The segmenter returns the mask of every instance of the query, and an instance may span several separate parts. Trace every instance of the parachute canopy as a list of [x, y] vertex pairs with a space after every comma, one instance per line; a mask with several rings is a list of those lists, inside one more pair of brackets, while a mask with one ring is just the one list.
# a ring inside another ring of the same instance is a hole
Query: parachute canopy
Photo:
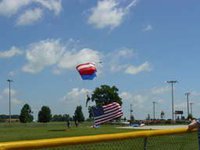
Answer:
[[95, 64], [93, 63], [87, 62], [89, 63], [80, 64], [77, 66], [76, 67], [77, 70], [81, 76], [82, 79], [85, 80], [90, 80], [94, 79], [95, 76], [96, 78], [96, 72], [97, 72]]

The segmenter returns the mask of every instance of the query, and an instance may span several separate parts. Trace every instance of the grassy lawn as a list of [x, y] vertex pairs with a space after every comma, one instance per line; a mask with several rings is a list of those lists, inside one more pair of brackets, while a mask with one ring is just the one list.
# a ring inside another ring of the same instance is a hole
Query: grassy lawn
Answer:
[[[89, 135], [104, 134], [115, 133], [126, 132], [137, 131], [135, 130], [131, 130], [116, 128], [118, 126], [104, 125], [99, 128], [95, 129], [90, 127], [91, 123], [86, 123], [82, 124], [78, 127], [73, 126], [68, 129], [65, 122], [52, 122], [44, 124], [40, 123], [31, 123], [27, 124], [13, 123], [11, 125], [4, 123], [0, 123], [0, 142], [11, 141], [29, 140], [34, 139], [43, 139], [61, 137], [67, 137], [78, 136]], [[185, 133], [187, 134], [174, 135], [162, 136], [152, 137], [148, 138], [147, 147], [148, 150], [170, 150], [168, 149], [175, 150], [186, 150], [190, 149], [194, 150], [198, 149], [197, 133]], [[93, 144], [70, 146], [55, 149], [71, 149], [75, 150], [84, 149], [91, 150], [95, 149], [99, 150], [104, 149], [104, 150], [109, 149], [120, 149], [125, 150], [132, 149], [137, 150], [144, 149], [144, 138], [139, 138], [135, 139], [121, 140], [119, 141], [105, 142]]]
[[50, 123], [44, 123], [46, 124], [40, 123], [29, 123], [27, 124], [13, 123], [10, 125], [7, 123], [0, 123], [0, 142], [9, 141], [27, 140], [36, 139], [52, 138], [61, 137], [70, 137], [74, 136], [91, 135], [101, 134], [114, 133], [124, 132], [128, 132], [131, 130], [115, 128], [117, 127], [116, 126], [112, 126], [106, 125], [96, 129], [89, 127], [92, 125], [89, 123], [80, 124], [79, 127], [72, 126], [72, 127], [68, 129], [65, 122], [52, 122]]

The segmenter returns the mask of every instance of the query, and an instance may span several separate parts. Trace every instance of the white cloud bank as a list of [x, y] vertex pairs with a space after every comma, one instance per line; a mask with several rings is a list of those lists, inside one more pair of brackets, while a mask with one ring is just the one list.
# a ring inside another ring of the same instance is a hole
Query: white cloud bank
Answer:
[[70, 70], [75, 68], [77, 64], [88, 62], [95, 62], [98, 66], [100, 61], [106, 58], [107, 62], [106, 66], [110, 66], [110, 71], [119, 72], [123, 72], [125, 73], [134, 75], [143, 72], [148, 72], [152, 70], [151, 66], [148, 62], [144, 62], [144, 63], [138, 66], [130, 65], [132, 64], [127, 64], [127, 62], [123, 62], [123, 60], [132, 59], [135, 54], [133, 50], [125, 48], [118, 51], [117, 52], [115, 51], [104, 56], [104, 54], [99, 51], [89, 48], [84, 48], [77, 50], [72, 49], [74, 48], [68, 48], [68, 44], [64, 44], [59, 40], [52, 39], [48, 39], [46, 40], [34, 43], [29, 45], [26, 51], [26, 55], [27, 63], [23, 66], [22, 70], [25, 72], [32, 73], [38, 73], [40, 72], [47, 67], [54, 66], [54, 70], [52, 71], [56, 74], [59, 74], [61, 70], [66, 70], [66, 69]]
[[122, 22], [124, 18], [128, 13], [130, 9], [131, 8], [136, 5], [136, 4], [138, 0], [135, 0], [133, 1], [127, 6], [126, 7], [120, 6], [120, 1], [118, 0], [101, 0], [103, 1], [98, 1], [97, 6], [91, 9], [91, 14], [88, 19], [88, 23], [92, 25], [97, 28], [101, 29], [102, 28], [108, 27], [112, 29], [120, 25]]
[[11, 17], [9, 16], [17, 15], [17, 25], [29, 25], [34, 23], [41, 19], [44, 15], [44, 10], [46, 9], [53, 12], [55, 15], [59, 15], [62, 9], [62, 7], [61, 0], [17, 0], [19, 1], [13, 0], [1, 0], [0, 3], [0, 16]]
[[[17, 94], [18, 94], [16, 90], [12, 89], [10, 89], [11, 97], [12, 97], [11, 102], [11, 103], [15, 105], [19, 105], [23, 103], [23, 101], [17, 98]], [[6, 88], [0, 93], [0, 99], [1, 101], [6, 99], [6, 101], [9, 93], [9, 89], [7, 88]]]
[[31, 10], [26, 10], [17, 20], [17, 25], [27, 25], [32, 24], [32, 23], [37, 21], [42, 18], [43, 13], [42, 9], [38, 8]]
[[134, 66], [132, 65], [127, 67], [125, 71], [125, 73], [129, 74], [133, 74], [133, 75], [137, 74], [141, 72], [147, 71], [148, 72], [152, 70], [151, 66], [148, 62], [144, 62], [144, 63], [138, 66]]
[[[82, 110], [84, 114], [84, 115], [88, 114], [88, 109], [89, 108], [85, 107], [86, 103], [86, 94], [91, 91], [91, 90], [83, 88], [81, 89], [77, 88], [73, 88], [73, 90], [72, 88], [70, 92], [69, 90], [63, 98], [61, 98], [61, 103], [66, 104], [66, 105], [68, 112], [72, 112], [71, 113], [70, 115], [72, 116], [74, 111], [76, 108], [76, 107], [81, 105], [82, 106]], [[91, 105], [91, 102], [90, 103]]]
[[34, 1], [39, 3], [44, 7], [51, 11], [53, 11], [55, 15], [61, 14], [60, 13], [62, 9], [61, 0], [34, 0]]
[[19, 49], [14, 46], [12, 47], [8, 50], [2, 51], [0, 51], [0, 58], [9, 58], [19, 55], [23, 54], [23, 52]]
[[61, 57], [64, 53], [64, 47], [61, 46], [59, 40], [54, 40], [48, 39], [50, 40], [41, 41], [37, 43], [31, 44], [28, 49], [26, 53], [26, 58], [28, 61], [28, 63], [21, 69], [25, 72], [33, 73], [37, 73], [43, 70], [45, 67], [50, 66], [55, 64], [59, 61]]
[[18, 0], [20, 1], [12, 0], [1, 0], [0, 3], [0, 15], [6, 16], [9, 17], [16, 14], [20, 9], [28, 5], [33, 1], [31, 0]]
[[33, 73], [37, 73], [41, 71], [46, 67], [54, 65], [56, 65], [58, 69], [71, 69], [73, 68], [80, 63], [89, 62], [99, 62], [101, 57], [98, 51], [87, 48], [84, 48], [78, 51], [70, 50], [67, 49], [67, 46], [61, 43], [60, 40], [46, 39], [48, 40], [41, 41], [30, 45], [27, 50], [26, 53], [26, 58], [28, 62], [27, 64], [23, 66], [22, 70], [25, 72]]
[[108, 60], [110, 60], [110, 68], [112, 72], [123, 72], [127, 74], [131, 74], [134, 75], [138, 74], [142, 72], [148, 72], [152, 71], [152, 65], [148, 62], [147, 61], [137, 66], [135, 65], [130, 64], [130, 60], [132, 63], [132, 59], [137, 56], [136, 52], [132, 49], [124, 48], [116, 52], [110, 53], [108, 57], [112, 58]]
[[[23, 51], [18, 48], [14, 46], [9, 50], [0, 52], [0, 58], [10, 58], [19, 55], [25, 56], [26, 62], [22, 67], [22, 71], [28, 73], [35, 74], [40, 72], [47, 68], [52, 69], [52, 72], [56, 74], [60, 74], [62, 70], [71, 70], [75, 68], [79, 64], [87, 62], [92, 62], [96, 63], [98, 69], [98, 73], [102, 74], [102, 69], [107, 69], [107, 71], [116, 72], [121, 72], [129, 74], [135, 75], [142, 72], [148, 72], [152, 70], [152, 68], [149, 62], [145, 62], [140, 65], [136, 66], [131, 64], [133, 58], [137, 54], [131, 49], [125, 48], [105, 54], [97, 50], [89, 48], [81, 48], [77, 49], [77, 43], [72, 43], [75, 42], [70, 40], [64, 44], [58, 39], [47, 39], [38, 42], [32, 43], [26, 47]], [[99, 63], [103, 61], [106, 60], [106, 64], [102, 63], [103, 64]], [[107, 67], [102, 67], [105, 65]]]

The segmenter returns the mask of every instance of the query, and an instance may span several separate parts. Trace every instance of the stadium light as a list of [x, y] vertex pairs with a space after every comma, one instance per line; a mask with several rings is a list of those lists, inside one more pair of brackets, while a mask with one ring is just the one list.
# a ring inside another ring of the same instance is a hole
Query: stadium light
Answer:
[[185, 94], [187, 98], [187, 113], [189, 117], [189, 98], [190, 92], [189, 92], [185, 93]]
[[174, 88], [174, 84], [178, 82], [179, 81], [173, 80], [169, 80], [171, 81], [167, 81], [167, 83], [171, 84], [171, 89], [172, 103], [172, 121], [176, 120], [174, 118], [174, 90], [173, 92]]
[[190, 102], [190, 107], [191, 115], [192, 117], [192, 105], [195, 103]]
[[9, 84], [9, 123], [11, 123], [11, 82], [13, 82], [13, 80], [9, 79], [7, 80]]
[[155, 116], [155, 106], [156, 102], [155, 101], [151, 102], [153, 103], [153, 119], [155, 120], [156, 119]]

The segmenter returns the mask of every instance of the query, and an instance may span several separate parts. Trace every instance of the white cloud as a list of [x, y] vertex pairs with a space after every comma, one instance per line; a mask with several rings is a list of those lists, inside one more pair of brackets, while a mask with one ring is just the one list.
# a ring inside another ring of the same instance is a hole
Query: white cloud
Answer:
[[30, 10], [27, 10], [23, 13], [25, 14], [22, 14], [17, 20], [17, 25], [28, 25], [33, 23], [37, 21], [42, 18], [43, 13], [42, 9], [38, 8]]
[[16, 14], [19, 10], [25, 6], [29, 5], [32, 1], [33, 0], [17, 0], [19, 1], [13, 0], [1, 0], [0, 3], [0, 15], [7, 16], [8, 16], [8, 17]]
[[0, 52], [0, 58], [9, 58], [19, 55], [23, 54], [23, 52], [19, 49], [14, 46], [12, 47], [11, 48], [11, 49], [6, 51]]
[[122, 105], [124, 116], [129, 117], [130, 115], [130, 104], [132, 104], [133, 114], [136, 119], [144, 119], [149, 112], [151, 112], [151, 108], [153, 107], [148, 105], [152, 105], [150, 100], [152, 99], [152, 95], [146, 91], [145, 93], [140, 91], [141, 92], [123, 92], [119, 94], [123, 101], [123, 105]]
[[122, 101], [129, 101], [129, 103], [135, 103], [133, 104], [137, 107], [141, 107], [140, 108], [144, 107], [144, 103], [148, 100], [150, 96], [148, 94], [146, 95], [138, 93], [123, 92], [118, 95], [124, 100]]
[[181, 102], [183, 103], [176, 104], [174, 105], [174, 109], [177, 110], [185, 110], [186, 108], [186, 102]]
[[68, 49], [67, 44], [65, 45], [61, 44], [60, 40], [46, 39], [48, 40], [41, 41], [37, 43], [31, 44], [27, 50], [26, 54], [26, 58], [28, 62], [27, 64], [23, 66], [22, 70], [25, 72], [33, 73], [37, 73], [41, 71], [47, 67], [55, 65], [58, 68], [54, 68], [53, 72], [56, 74], [60, 74], [61, 69], [74, 69], [76, 65], [80, 63], [91, 62], [99, 62], [100, 60], [101, 54], [97, 51], [88, 48], [84, 48], [78, 51], [76, 51], [72, 49]]
[[125, 67], [126, 69], [127, 65], [121, 65], [111, 64], [111, 67], [110, 68], [112, 72], [119, 72], [125, 70]]
[[[17, 98], [17, 91], [13, 89], [10, 89], [11, 97], [11, 103], [15, 105], [18, 105], [23, 103], [23, 101]], [[9, 89], [7, 88], [6, 87], [0, 95], [1, 99], [4, 100], [2, 99], [7, 99], [7, 98], [9, 94]]]
[[98, 1], [97, 6], [91, 9], [91, 14], [88, 19], [88, 23], [93, 25], [97, 28], [103, 28], [108, 27], [112, 29], [118, 26], [122, 23], [123, 20], [125, 15], [127, 15], [130, 8], [136, 5], [137, 0], [132, 1], [127, 7], [120, 6], [120, 4], [118, 0], [101, 0], [103, 1]]
[[73, 68], [77, 65], [81, 63], [90, 62], [99, 62], [100, 60], [101, 55], [98, 51], [87, 48], [85, 48], [78, 51], [66, 51], [64, 55], [60, 61], [58, 65], [58, 67], [62, 68], [66, 68], [69, 69]]
[[15, 98], [12, 98], [11, 102], [16, 105], [24, 104], [23, 103], [23, 101], [19, 99]]
[[129, 74], [133, 74], [133, 75], [137, 74], [141, 72], [148, 71], [148, 72], [152, 70], [150, 64], [147, 62], [144, 63], [138, 66], [128, 66], [125, 71], [125, 73]]
[[10, 71], [8, 74], [8, 76], [12, 77], [16, 75], [16, 72], [14, 71]]
[[17, 0], [19, 1], [13, 0], [1, 0], [0, 3], [0, 16], [4, 16], [8, 17], [19, 14], [19, 16], [17, 20], [17, 25], [28, 25], [35, 22], [43, 17], [43, 10], [47, 9], [48, 10], [54, 12], [55, 15], [59, 15], [62, 9], [62, 7], [61, 0]]
[[135, 54], [133, 50], [132, 49], [124, 48], [120, 50], [119, 50], [116, 55], [117, 55], [118, 58], [122, 58], [121, 57], [125, 58], [129, 58], [134, 56]]
[[129, 61], [133, 56], [137, 55], [136, 54], [133, 49], [125, 48], [119, 50], [108, 54], [107, 58], [110, 62], [110, 68], [112, 72], [116, 72], [125, 70], [126, 69], [128, 65], [126, 64], [128, 59]]
[[138, 66], [132, 65], [131, 66], [130, 61], [132, 62], [134, 57], [138, 59], [137, 54], [133, 49], [125, 48], [123, 48], [123, 49], [109, 53], [106, 57], [107, 60], [109, 60], [109, 66], [111, 71], [114, 72], [123, 72], [129, 74], [133, 74], [133, 75], [146, 71], [151, 71], [152, 69], [152, 68], [149, 62], [145, 62]]
[[[65, 96], [61, 99], [61, 104], [62, 102], [64, 106], [66, 103], [66, 107], [69, 112], [71, 112], [70, 116], [71, 115], [72, 116], [74, 111], [76, 107], [81, 105], [82, 106], [82, 110], [84, 114], [84, 115], [88, 114], [88, 108], [85, 107], [86, 103], [86, 96], [89, 91], [89, 94], [91, 90], [83, 88], [81, 89], [77, 88], [73, 88], [71, 91], [67, 92]], [[89, 102], [90, 104], [92, 103], [90, 102]]]
[[166, 87], [154, 87], [151, 92], [153, 93], [151, 94], [162, 94], [170, 91], [170, 87], [168, 86], [164, 86]]
[[[153, 109], [153, 101], [157, 102], [156, 103], [156, 116], [160, 115], [160, 111], [161, 113], [162, 109], [165, 113], [166, 118], [170, 118], [171, 116], [171, 102], [169, 99], [168, 95], [164, 94], [160, 91], [166, 91], [164, 90], [155, 90], [157, 94], [152, 93], [152, 89], [147, 89], [145, 90], [128, 91], [124, 91], [119, 94], [123, 101], [123, 105], [122, 105], [125, 116], [130, 116], [130, 104], [132, 104], [133, 108], [133, 115], [138, 119], [145, 119], [145, 118], [149, 113], [152, 117]], [[183, 105], [181, 100], [180, 102], [182, 103], [178, 103], [178, 100], [176, 100], [176, 103], [174, 103], [178, 105], [175, 105], [176, 109], [184, 109], [184, 102]]]
[[71, 91], [66, 94], [67, 95], [63, 97], [63, 101], [70, 102], [78, 103], [77, 102], [81, 100], [79, 99], [83, 99], [83, 96], [84, 98], [89, 90], [84, 88], [81, 89], [77, 88], [73, 88]]
[[65, 49], [61, 44], [59, 40], [55, 40], [49, 39], [47, 40], [38, 42], [30, 45], [28, 51], [27, 49], [26, 58], [28, 60], [28, 64], [24, 65], [22, 69], [24, 72], [35, 73], [37, 73], [43, 70], [45, 67], [50, 66], [55, 64], [59, 61], [61, 57], [64, 53], [64, 49]]
[[149, 24], [145, 26], [142, 31], [145, 32], [147, 32], [153, 30], [153, 27]]
[[113, 52], [115, 53], [104, 54], [96, 50], [95, 50], [88, 48], [83, 48], [77, 51], [74, 47], [78, 45], [72, 46], [69, 44], [77, 44], [75, 43], [71, 43], [71, 40], [64, 44], [61, 43], [60, 40], [52, 39], [48, 39], [46, 40], [34, 43], [29, 45], [26, 51], [26, 56], [27, 62], [22, 68], [23, 72], [34, 73], [38, 73], [40, 72], [47, 67], [52, 67], [52, 72], [55, 74], [60, 74], [63, 70], [67, 70], [74, 69], [78, 64], [88, 62], [95, 62], [98, 68], [98, 74], [100, 74], [103, 68], [104, 63], [102, 64], [98, 63], [105, 59], [106, 59], [107, 63], [106, 65], [111, 66], [106, 68], [111, 69], [110, 71], [118, 72], [119, 71], [131, 74], [137, 74], [144, 71], [151, 71], [151, 67], [149, 63], [147, 62], [144, 63], [138, 66], [134, 66], [126, 63], [130, 61], [127, 60], [129, 59], [136, 55], [133, 51], [133, 50], [125, 48], [118, 51]]
[[[5, 88], [2, 93], [4, 96], [8, 95], [9, 93], [9, 89], [7, 88]], [[16, 95], [16, 91], [14, 89], [10, 89], [11, 96], [15, 96]]]
[[39, 3], [44, 7], [50, 10], [50, 11], [54, 11], [55, 15], [58, 15], [61, 11], [62, 9], [61, 0], [34, 0]]

